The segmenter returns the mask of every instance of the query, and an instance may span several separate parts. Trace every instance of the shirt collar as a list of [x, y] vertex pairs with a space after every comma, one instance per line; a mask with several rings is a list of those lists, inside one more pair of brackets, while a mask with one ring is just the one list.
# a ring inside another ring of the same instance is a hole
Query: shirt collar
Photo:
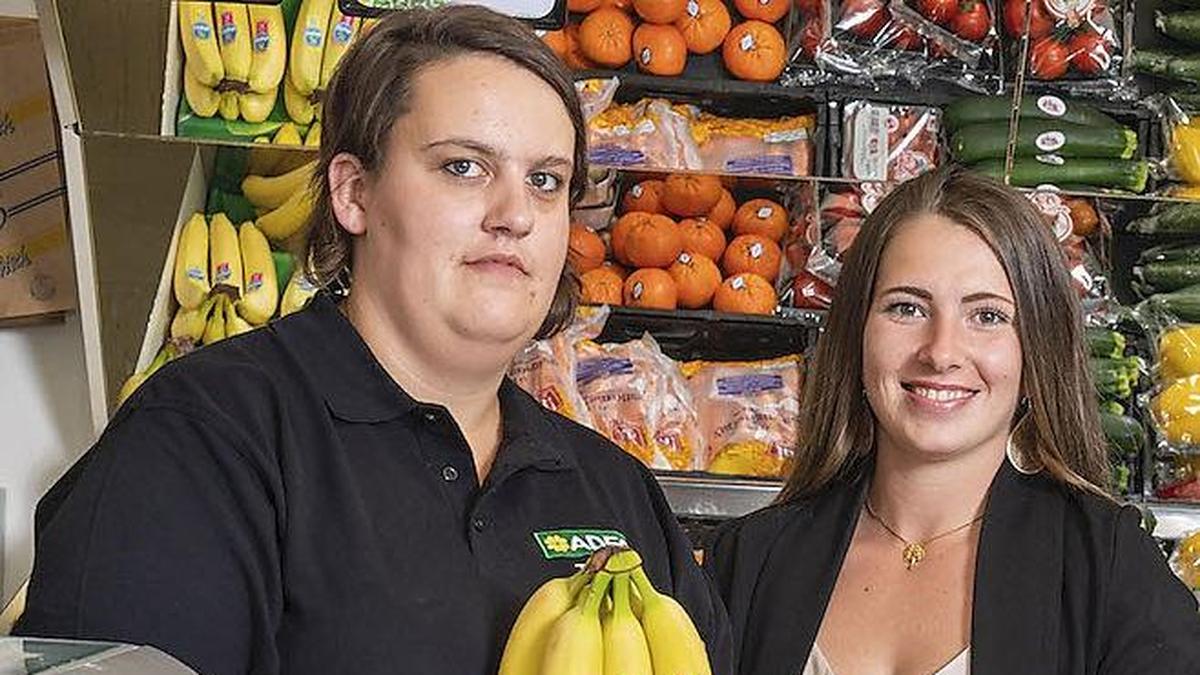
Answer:
[[337, 302], [330, 293], [323, 291], [314, 296], [306, 308], [274, 325], [278, 335], [292, 354], [296, 363], [305, 371], [314, 388], [322, 393], [328, 407], [335, 416], [345, 421], [369, 423], [386, 421], [417, 410], [419, 404], [399, 387], [378, 362], [355, 328], [340, 310]]
[[[272, 326], [315, 388], [321, 392], [327, 406], [336, 418], [353, 423], [377, 423], [424, 412], [435, 406], [418, 402], [403, 390], [382, 367], [350, 321], [340, 310], [334, 296], [324, 291], [316, 295], [305, 309]], [[549, 418], [551, 414], [510, 379], [505, 378], [499, 390], [504, 436], [496, 468], [519, 468], [530, 464], [549, 469], [570, 468], [577, 465], [570, 453], [564, 452], [561, 434]]]

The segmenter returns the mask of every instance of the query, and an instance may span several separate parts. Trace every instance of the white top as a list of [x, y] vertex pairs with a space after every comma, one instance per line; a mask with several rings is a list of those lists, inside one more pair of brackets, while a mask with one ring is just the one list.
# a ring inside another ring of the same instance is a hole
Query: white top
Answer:
[[[814, 643], [813, 647], [805, 666], [800, 675], [837, 675], [822, 652], [818, 644]], [[948, 663], [930, 675], [970, 675], [970, 648], [967, 647]]]

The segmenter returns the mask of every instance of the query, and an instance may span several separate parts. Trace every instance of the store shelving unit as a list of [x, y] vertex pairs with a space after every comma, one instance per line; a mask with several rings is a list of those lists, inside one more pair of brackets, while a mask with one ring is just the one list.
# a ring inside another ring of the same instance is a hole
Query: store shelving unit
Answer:
[[[97, 434], [106, 423], [115, 391], [134, 366], [184, 188], [195, 154], [234, 144], [198, 139], [171, 138], [159, 136], [163, 65], [168, 41], [170, 3], [156, 0], [34, 0], [41, 19], [62, 134], [92, 417]], [[838, 85], [798, 87], [742, 82], [715, 76], [663, 78], [629, 72], [592, 71], [577, 77], [620, 76], [618, 99], [658, 95], [699, 103], [753, 102], [764, 117], [805, 109], [816, 113], [814, 176], [795, 178], [771, 176], [773, 180], [835, 185], [857, 182], [840, 177], [840, 105], [859, 98], [927, 105], [944, 104], [955, 94], [941, 86], [884, 93]], [[616, 309], [602, 339], [629, 340], [649, 329], [675, 358], [761, 358], [803, 350], [817, 334], [824, 318], [821, 312], [786, 310], [778, 317], [744, 317], [706, 311], [670, 313]], [[660, 481], [677, 513], [700, 518], [724, 518], [739, 515], [772, 502], [781, 486], [781, 482], [694, 474], [659, 474]], [[1151, 503], [1165, 533], [1200, 528], [1200, 506]], [[1103, 110], [1141, 121], [1146, 114], [1134, 104], [1100, 101]], [[1089, 193], [1070, 193], [1147, 206], [1162, 198]], [[1137, 129], [1154, 143], [1159, 131], [1148, 121]]]

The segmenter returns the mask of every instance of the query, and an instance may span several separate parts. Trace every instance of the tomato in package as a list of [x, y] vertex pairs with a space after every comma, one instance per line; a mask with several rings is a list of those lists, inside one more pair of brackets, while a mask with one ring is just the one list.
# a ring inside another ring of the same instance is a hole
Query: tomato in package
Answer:
[[704, 454], [699, 463], [702, 468], [712, 473], [781, 478], [790, 469], [798, 440], [798, 424], [801, 382], [800, 357], [795, 355], [772, 360], [745, 362], [722, 362], [700, 361], [688, 363], [684, 367], [692, 397], [697, 407], [704, 440]]
[[640, 339], [621, 344], [599, 344], [587, 339], [576, 344], [578, 390], [586, 403], [595, 429], [650, 468], [687, 471], [695, 469], [700, 443], [699, 427], [689, 391], [676, 363], [663, 354], [654, 340], [647, 334]]
[[935, 168], [939, 163], [939, 134], [942, 122], [941, 111], [937, 108], [923, 106], [882, 104], [864, 100], [855, 100], [846, 104], [843, 111], [843, 145], [842, 170], [845, 177], [866, 181], [884, 181], [901, 182], [915, 177]]
[[[1029, 73], [1034, 79], [1045, 81], [1072, 80], [1119, 79], [1120, 61], [1119, 27], [1107, 0], [1004, 0], [1003, 15], [1004, 32], [1009, 39], [1009, 53], [1013, 63], [1017, 63], [1021, 47], [1020, 39], [1025, 33], [1025, 21], [1029, 22], [1030, 53], [1029, 58]], [[1030, 5], [1026, 19], [1026, 2]]]
[[834, 4], [831, 38], [827, 47], [817, 55], [820, 63], [853, 79], [864, 79], [876, 85], [880, 79], [904, 78], [919, 87], [928, 78], [959, 83], [971, 89], [989, 89], [1000, 85], [998, 59], [1000, 36], [995, 26], [995, 10], [991, 0], [840, 0]]

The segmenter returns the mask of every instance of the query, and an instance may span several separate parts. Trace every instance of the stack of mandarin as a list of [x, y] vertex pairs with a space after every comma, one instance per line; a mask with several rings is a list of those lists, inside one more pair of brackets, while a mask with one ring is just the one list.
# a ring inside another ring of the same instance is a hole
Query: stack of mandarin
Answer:
[[633, 60], [640, 71], [658, 76], [678, 76], [684, 72], [689, 54], [704, 55], [720, 49], [726, 69], [737, 79], [767, 82], [777, 80], [787, 62], [788, 53], [785, 39], [776, 24], [786, 17], [791, 0], [735, 0], [734, 7], [744, 20], [735, 24], [733, 16], [723, 0], [568, 0], [568, 9], [583, 20], [571, 23], [563, 30], [546, 33], [544, 40], [572, 68], [582, 70], [623, 68]]
[[782, 256], [781, 243], [790, 226], [789, 214], [782, 205], [770, 199], [752, 199], [738, 205], [720, 178], [712, 176], [682, 174], [659, 179], [646, 179], [632, 186], [622, 198], [620, 216], [611, 227], [608, 246], [600, 235], [581, 225], [571, 225], [569, 262], [580, 277], [583, 303], [616, 305], [665, 310], [710, 308], [727, 313], [772, 314], [778, 301], [774, 285], [779, 275]]

